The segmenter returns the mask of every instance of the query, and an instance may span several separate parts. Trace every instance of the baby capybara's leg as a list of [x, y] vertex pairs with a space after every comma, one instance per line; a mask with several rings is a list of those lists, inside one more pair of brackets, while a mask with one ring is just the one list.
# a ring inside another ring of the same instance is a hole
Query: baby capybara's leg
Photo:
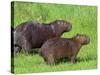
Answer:
[[71, 64], [72, 63], [75, 63], [75, 60], [76, 56], [74, 54], [70, 59]]
[[54, 55], [48, 55], [47, 62], [47, 64], [52, 65], [54, 65], [55, 64], [55, 60], [53, 56]]
[[49, 64], [48, 63], [45, 57], [44, 59], [43, 57], [45, 64]]

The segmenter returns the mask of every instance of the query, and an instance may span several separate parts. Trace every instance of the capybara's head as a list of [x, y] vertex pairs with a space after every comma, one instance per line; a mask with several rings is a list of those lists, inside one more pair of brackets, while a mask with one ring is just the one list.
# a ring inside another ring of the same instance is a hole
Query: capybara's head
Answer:
[[74, 38], [74, 39], [83, 45], [88, 44], [90, 42], [90, 38], [86, 35], [81, 34], [77, 34]]
[[65, 32], [67, 32], [71, 30], [72, 28], [71, 22], [70, 24], [69, 22], [62, 20], [56, 20], [50, 24], [57, 25], [58, 25], [60, 29], [64, 29]]

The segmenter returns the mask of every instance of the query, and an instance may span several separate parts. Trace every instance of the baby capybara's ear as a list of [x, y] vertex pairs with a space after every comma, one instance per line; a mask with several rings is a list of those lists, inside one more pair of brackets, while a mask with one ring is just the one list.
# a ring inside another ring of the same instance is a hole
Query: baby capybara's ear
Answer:
[[75, 34], [73, 38], [75, 39], [79, 39], [80, 38], [80, 34], [78, 32], [76, 35]]
[[78, 36], [80, 34], [78, 33], [75, 35]]

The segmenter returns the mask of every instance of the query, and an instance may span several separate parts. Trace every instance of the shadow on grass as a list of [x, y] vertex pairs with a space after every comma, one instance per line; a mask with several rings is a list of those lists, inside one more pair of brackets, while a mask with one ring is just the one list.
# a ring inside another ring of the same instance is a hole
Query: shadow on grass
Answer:
[[81, 62], [93, 60], [96, 60], [98, 58], [88, 57], [86, 58], [78, 58], [74, 61], [79, 62]]
[[[84, 62], [92, 60], [96, 60], [98, 58], [88, 57], [86, 58], [77, 58], [75, 59], [75, 63], [74, 64], [81, 62]], [[60, 59], [56, 61], [56, 65], [62, 63], [67, 63], [65, 62], [71, 63], [69, 59], [67, 58], [62, 58], [64, 59]]]

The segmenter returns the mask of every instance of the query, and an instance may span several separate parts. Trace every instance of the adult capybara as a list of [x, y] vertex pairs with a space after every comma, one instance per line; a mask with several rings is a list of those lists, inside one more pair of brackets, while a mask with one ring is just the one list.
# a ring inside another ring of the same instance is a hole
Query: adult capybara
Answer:
[[14, 32], [14, 49], [15, 53], [22, 49], [22, 51], [23, 49], [25, 53], [31, 53], [33, 47], [34, 48], [40, 48], [43, 43], [50, 38], [56, 37], [60, 37], [62, 34], [62, 33], [70, 31], [72, 27], [70, 23], [66, 21], [62, 20], [56, 20], [48, 24], [41, 23], [35, 22], [25, 22], [16, 27], [15, 31]]
[[39, 53], [44, 59], [44, 60], [46, 63], [52, 65], [50, 64], [54, 64], [58, 61], [57, 60], [65, 58], [68, 58], [73, 64], [75, 61], [75, 59], [79, 51], [82, 46], [83, 45], [88, 44], [90, 41], [89, 37], [85, 35], [81, 34], [78, 34], [73, 37], [71, 38], [62, 38], [58, 37], [47, 40], [42, 46], [39, 51]]

